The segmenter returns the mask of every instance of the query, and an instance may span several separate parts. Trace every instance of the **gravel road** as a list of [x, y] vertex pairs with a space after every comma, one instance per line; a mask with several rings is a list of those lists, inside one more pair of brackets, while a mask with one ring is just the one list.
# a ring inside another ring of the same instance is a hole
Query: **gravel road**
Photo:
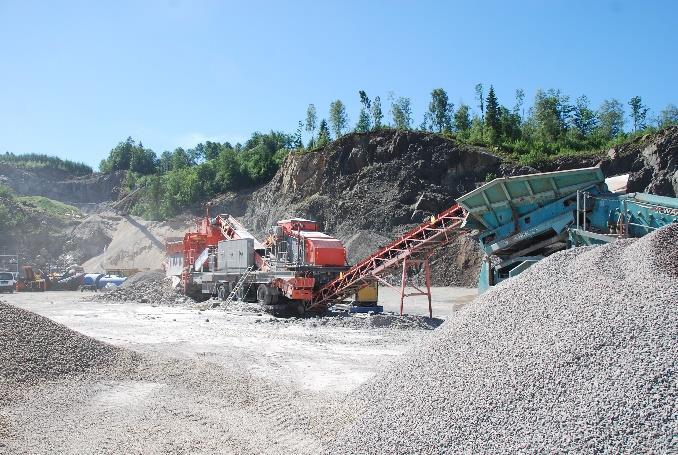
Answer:
[[[44, 341], [35, 343], [14, 343], [16, 332], [0, 340], [2, 353], [19, 367], [29, 364], [38, 367], [71, 365], [78, 352], [87, 353], [81, 368], [19, 384], [14, 374], [0, 368], [0, 382], [7, 398], [0, 408], [0, 453], [50, 454], [55, 453], [319, 453], [330, 444], [338, 427], [333, 422], [346, 420], [343, 396], [368, 381], [416, 340], [431, 333], [442, 321], [413, 316], [389, 316], [348, 318], [278, 319], [260, 313], [218, 308], [201, 310], [192, 305], [171, 307], [131, 302], [85, 302], [80, 292], [49, 292], [42, 294], [20, 293], [5, 298], [22, 309], [6, 305], [0, 306], [0, 320], [10, 321], [3, 316], [13, 314], [12, 327], [20, 327], [24, 338]], [[468, 302], [467, 292], [460, 293], [459, 302], [446, 296], [452, 290], [436, 289], [435, 309], [444, 314], [444, 301], [452, 309]]]

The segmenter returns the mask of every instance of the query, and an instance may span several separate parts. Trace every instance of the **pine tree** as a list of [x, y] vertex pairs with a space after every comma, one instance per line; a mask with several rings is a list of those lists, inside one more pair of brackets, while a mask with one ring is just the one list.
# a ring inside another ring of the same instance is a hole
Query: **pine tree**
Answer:
[[358, 122], [354, 131], [362, 133], [369, 132], [371, 128], [371, 120], [369, 115], [365, 109], [361, 108]]
[[494, 144], [498, 141], [501, 135], [500, 108], [492, 85], [491, 84], [487, 97], [485, 107], [485, 125], [489, 128], [491, 136], [491, 140]]
[[303, 127], [304, 126], [303, 122], [299, 121], [298, 123], [298, 127], [293, 139], [293, 143], [294, 147], [298, 149], [302, 149], [303, 147], [302, 133]]
[[331, 140], [330, 132], [327, 121], [324, 119], [322, 119], [319, 125], [319, 131], [318, 135], [317, 146], [320, 147], [327, 145]]

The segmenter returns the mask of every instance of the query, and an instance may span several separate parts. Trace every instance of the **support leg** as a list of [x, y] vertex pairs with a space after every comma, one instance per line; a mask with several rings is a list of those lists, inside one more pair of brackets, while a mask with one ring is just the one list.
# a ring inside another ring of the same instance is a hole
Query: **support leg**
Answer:
[[432, 305], [431, 288], [430, 283], [431, 285], [430, 274], [430, 268], [429, 259], [427, 258], [424, 262], [425, 274], [426, 288], [428, 300], [429, 317], [432, 318]]
[[405, 292], [405, 288], [407, 276], [407, 272], [408, 262], [406, 258], [403, 262], [403, 268], [401, 282], [400, 308], [400, 314], [402, 317], [403, 313], [403, 308]]

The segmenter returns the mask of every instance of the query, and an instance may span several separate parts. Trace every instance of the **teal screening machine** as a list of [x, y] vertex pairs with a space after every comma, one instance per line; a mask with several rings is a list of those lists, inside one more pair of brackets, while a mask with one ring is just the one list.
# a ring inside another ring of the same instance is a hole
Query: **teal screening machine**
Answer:
[[478, 290], [482, 293], [490, 287], [518, 274], [552, 253], [574, 246], [606, 244], [623, 238], [640, 237], [670, 223], [678, 223], [678, 199], [642, 193], [621, 194], [609, 191], [600, 167], [588, 168], [496, 179], [459, 198], [457, 202], [467, 211], [465, 227], [475, 234], [484, 252], [484, 257], [479, 277]]

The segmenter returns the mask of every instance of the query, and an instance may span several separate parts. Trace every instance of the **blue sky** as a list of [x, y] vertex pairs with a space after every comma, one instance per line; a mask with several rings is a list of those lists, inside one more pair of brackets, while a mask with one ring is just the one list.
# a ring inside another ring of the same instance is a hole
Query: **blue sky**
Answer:
[[573, 98], [585, 93], [596, 107], [604, 98], [616, 98], [624, 102], [639, 94], [655, 113], [669, 103], [676, 103], [678, 3], [669, 1], [485, 1], [481, 2], [387, 1], [189, 1], [185, 0], [109, 1], [0, 1], [0, 152], [45, 153], [97, 165], [113, 146], [130, 135], [158, 153], [180, 146], [190, 147], [205, 139], [236, 142], [245, 140], [254, 130], [295, 130], [309, 103], [315, 103], [321, 116], [326, 116], [330, 101], [339, 98], [347, 104], [351, 124], [358, 120], [358, 89], [385, 100], [390, 92], [412, 98], [416, 125], [420, 122], [432, 88], [446, 88], [452, 102], [472, 104], [475, 83], [493, 84], [501, 103], [513, 106], [515, 88], [524, 89], [529, 103], [538, 88], [559, 88]]

